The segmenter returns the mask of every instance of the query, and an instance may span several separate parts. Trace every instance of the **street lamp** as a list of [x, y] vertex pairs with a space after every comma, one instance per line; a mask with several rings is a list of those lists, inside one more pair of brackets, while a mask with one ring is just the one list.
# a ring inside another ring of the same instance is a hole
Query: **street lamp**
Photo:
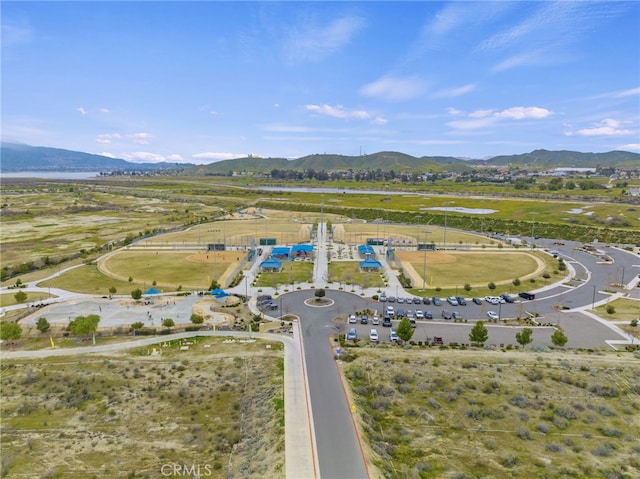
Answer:
[[425, 236], [425, 242], [423, 246], [424, 250], [423, 269], [423, 288], [422, 286], [423, 291], [426, 290], [426, 278], [427, 256], [427, 247], [428, 237], [427, 237], [430, 232], [425, 230], [424, 232]]
[[[446, 250], [446, 241], [447, 225], [447, 221], [448, 211], [449, 207], [448, 206], [450, 202], [444, 202], [445, 208], [445, 212], [444, 229], [443, 244], [444, 242], [443, 249]], [[451, 203], [455, 203], [453, 202], [451, 202]]]
[[594, 309], [595, 301], [596, 290], [596, 286], [594, 283], [593, 287], [593, 291], [592, 306], [592, 310]]
[[532, 217], [531, 236], [531, 249], [533, 249], [535, 238], [535, 215], [538, 213], [534, 212], [531, 212]]

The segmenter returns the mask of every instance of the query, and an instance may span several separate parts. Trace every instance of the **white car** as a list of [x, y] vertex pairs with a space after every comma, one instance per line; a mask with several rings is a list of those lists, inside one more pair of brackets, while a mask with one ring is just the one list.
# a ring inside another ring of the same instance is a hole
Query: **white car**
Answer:
[[491, 320], [497, 320], [499, 319], [499, 315], [495, 312], [493, 311], [489, 311], [488, 310], [487, 315]]
[[394, 329], [391, 329], [390, 332], [390, 341], [395, 342], [396, 342], [400, 339], [399, 338], [397, 334]]
[[452, 306], [458, 306], [458, 302], [456, 297], [454, 296], [451, 296], [447, 297], [447, 302]]
[[371, 342], [378, 342], [379, 338], [378, 333], [376, 329], [371, 329], [370, 331], [369, 338]]
[[422, 319], [424, 318], [424, 314], [423, 310], [419, 309], [418, 308], [415, 312], [415, 315], [416, 319]]
[[379, 317], [377, 315], [372, 318], [372, 324], [375, 325], [379, 325]]
[[498, 297], [491, 296], [487, 296], [484, 298], [487, 303], [495, 305], [500, 304], [500, 298]]
[[356, 323], [357, 321], [357, 320], [356, 316], [352, 314], [352, 315], [349, 316], [348, 322], [351, 323]]

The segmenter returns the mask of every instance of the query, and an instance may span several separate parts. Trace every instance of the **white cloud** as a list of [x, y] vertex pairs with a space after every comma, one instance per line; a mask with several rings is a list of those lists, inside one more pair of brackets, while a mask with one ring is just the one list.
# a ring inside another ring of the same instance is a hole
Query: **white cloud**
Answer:
[[168, 161], [175, 162], [183, 162], [183, 157], [179, 154], [171, 154], [166, 157], [167, 162]]
[[200, 153], [192, 154], [192, 158], [197, 159], [208, 159], [217, 161], [237, 158], [241, 158], [247, 156], [246, 154], [241, 154], [226, 152], [204, 152]]
[[536, 107], [512, 107], [501, 112], [497, 112], [495, 115], [500, 118], [509, 118], [518, 120], [530, 118], [536, 119], [540, 119], [548, 117], [552, 114], [550, 110], [544, 108]]
[[288, 42], [284, 48], [289, 61], [296, 63], [306, 61], [318, 61], [343, 48], [365, 25], [364, 19], [357, 16], [345, 16], [336, 19], [323, 26], [313, 25], [303, 21], [293, 30], [289, 34]]
[[633, 144], [628, 144], [622, 145], [616, 148], [617, 150], [630, 151], [636, 151], [640, 152], [640, 143], [634, 143], [636, 144], [631, 143]]
[[475, 90], [476, 86], [475, 84], [468, 84], [461, 87], [438, 91], [433, 96], [437, 98], [456, 97], [463, 95]]
[[98, 134], [95, 141], [98, 143], [103, 144], [110, 144], [114, 141], [112, 140], [117, 140], [121, 138], [121, 135], [117, 133], [113, 134]]
[[116, 141], [121, 139], [125, 139], [129, 140], [135, 144], [148, 144], [150, 139], [154, 136], [148, 133], [139, 132], [141, 133], [125, 134], [114, 133], [112, 134], [99, 134], [96, 138], [95, 142], [102, 144], [110, 144]]
[[356, 109], [347, 109], [340, 105], [333, 106], [325, 104], [321, 105], [314, 105], [312, 104], [305, 107], [308, 111], [311, 111], [320, 115], [343, 119], [352, 119], [365, 120], [371, 117], [370, 113], [364, 110]]
[[105, 114], [110, 113], [110, 110], [107, 108], [102, 108], [101, 107], [100, 112]]
[[360, 89], [360, 94], [364, 96], [371, 97], [380, 98], [391, 101], [400, 101], [407, 100], [418, 97], [425, 91], [426, 87], [425, 83], [417, 77], [413, 76], [404, 78], [384, 77], [377, 80], [364, 86]]
[[468, 130], [485, 128], [503, 120], [515, 120], [532, 119], [539, 120], [551, 116], [552, 112], [546, 108], [536, 107], [512, 107], [501, 111], [498, 111], [489, 109], [485, 110], [476, 110], [467, 114], [459, 110], [451, 109], [446, 110], [452, 115], [458, 117], [466, 115], [465, 119], [456, 120], [446, 123], [450, 127], [463, 130]]
[[87, 111], [82, 107], [79, 107], [75, 109], [83, 116], [87, 115]]
[[156, 163], [165, 161], [165, 157], [161, 155], [153, 153], [147, 152], [134, 152], [130, 153], [123, 153], [121, 157], [126, 160], [135, 162], [146, 163]]
[[[581, 136], [624, 136], [633, 134], [633, 131], [627, 129], [621, 128], [622, 124], [620, 121], [608, 118], [601, 121], [589, 128], [580, 129], [575, 132], [576, 135]], [[566, 136], [573, 136], [574, 133], [568, 132]]]
[[118, 158], [117, 156], [109, 152], [102, 152], [97, 154], [111, 158]]
[[30, 43], [33, 37], [31, 26], [25, 24], [21, 25], [11, 24], [3, 22], [1, 26], [2, 47], [6, 48], [7, 47], [20, 44], [26, 44]]
[[150, 139], [153, 138], [153, 135], [146, 133], [141, 132], [139, 133], [135, 133], [126, 135], [126, 139], [127, 138], [133, 141], [133, 143], [138, 144], [148, 144]]

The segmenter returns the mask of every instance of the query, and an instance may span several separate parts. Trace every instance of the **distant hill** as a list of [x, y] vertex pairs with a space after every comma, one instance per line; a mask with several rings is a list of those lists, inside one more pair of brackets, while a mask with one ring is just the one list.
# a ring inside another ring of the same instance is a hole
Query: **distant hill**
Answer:
[[[99, 155], [62, 149], [45, 147], [37, 147], [21, 144], [2, 142], [0, 149], [0, 171], [6, 172], [19, 171], [98, 171], [102, 172], [113, 171], [151, 171], [170, 168], [175, 169], [177, 164], [167, 163], [135, 163], [120, 159]], [[178, 168], [182, 169], [191, 165], [180, 164]]]
[[565, 150], [561, 151], [535, 150], [529, 153], [514, 155], [498, 156], [488, 159], [484, 163], [488, 165], [520, 165], [531, 168], [540, 169], [544, 169], [560, 167], [595, 167], [600, 166], [619, 167], [623, 166], [634, 167], [638, 167], [640, 160], [640, 154], [623, 151], [612, 151], [604, 153], [585, 153]]
[[418, 172], [465, 172], [479, 166], [517, 166], [533, 170], [541, 170], [559, 167], [637, 167], [640, 163], [640, 154], [623, 151], [614, 151], [603, 153], [586, 153], [571, 151], [536, 150], [529, 153], [498, 156], [482, 160], [440, 156], [431, 156], [416, 157], [399, 152], [386, 151], [367, 155], [351, 156], [331, 154], [314, 154], [291, 160], [284, 158], [264, 158], [252, 156], [200, 165], [180, 163], [136, 163], [110, 157], [62, 149], [33, 146], [2, 142], [0, 171], [135, 171], [146, 172], [160, 170], [173, 170], [189, 176], [226, 175], [235, 172], [270, 173], [273, 169], [306, 171], [310, 169], [318, 171], [345, 170], [368, 170], [395, 171], [399, 173]]

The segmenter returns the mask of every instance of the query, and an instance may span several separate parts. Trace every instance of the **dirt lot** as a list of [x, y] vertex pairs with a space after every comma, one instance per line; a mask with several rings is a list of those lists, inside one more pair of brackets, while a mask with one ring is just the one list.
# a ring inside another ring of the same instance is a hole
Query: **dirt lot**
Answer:
[[283, 407], [282, 348], [280, 344], [249, 340], [242, 342], [219, 338], [197, 338], [187, 343], [175, 342], [125, 353], [97, 357], [49, 359], [45, 361], [2, 361], [2, 477], [162, 477], [162, 472], [176, 465], [199, 465], [202, 477], [282, 477], [284, 469], [284, 411]]

